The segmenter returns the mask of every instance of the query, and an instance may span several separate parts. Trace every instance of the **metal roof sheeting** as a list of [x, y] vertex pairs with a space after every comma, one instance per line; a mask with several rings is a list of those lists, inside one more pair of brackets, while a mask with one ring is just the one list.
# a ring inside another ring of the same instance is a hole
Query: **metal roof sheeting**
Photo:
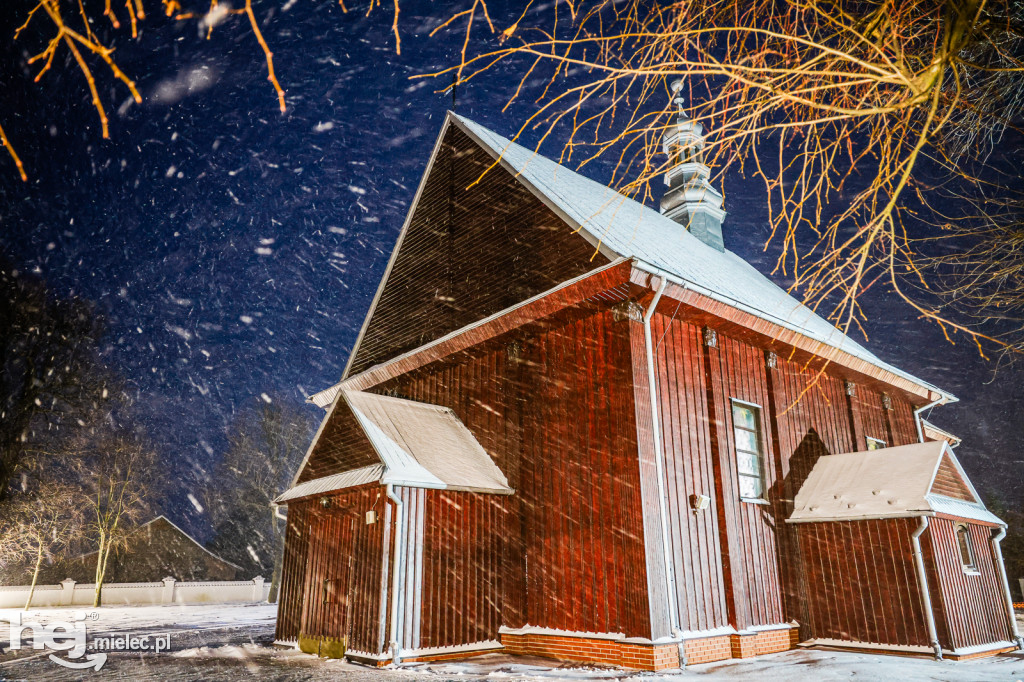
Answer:
[[307, 496], [331, 492], [342, 489], [379, 481], [383, 474], [385, 468], [383, 464], [364, 467], [308, 481], [293, 487], [275, 499], [275, 503], [280, 503]]
[[[813, 522], [931, 515], [941, 513], [993, 523], [1003, 523], [984, 507], [946, 442], [935, 441], [854, 453], [823, 456], [819, 458], [795, 498], [794, 510], [788, 522]], [[975, 502], [961, 501], [930, 493], [932, 484], [944, 455], [949, 457], [975, 498]]]
[[449, 408], [420, 402], [356, 391], [345, 391], [344, 395], [387, 468], [381, 482], [407, 486], [505, 494], [513, 493], [506, 478], [469, 430]]
[[693, 236], [681, 225], [650, 208], [521, 146], [466, 118], [452, 114], [452, 119], [503, 162], [526, 185], [554, 204], [563, 216], [609, 256], [631, 257], [672, 275], [710, 297], [850, 354], [862, 360], [950, 398], [948, 393], [884, 362], [798, 301], [748, 263], [728, 250], [720, 252]]

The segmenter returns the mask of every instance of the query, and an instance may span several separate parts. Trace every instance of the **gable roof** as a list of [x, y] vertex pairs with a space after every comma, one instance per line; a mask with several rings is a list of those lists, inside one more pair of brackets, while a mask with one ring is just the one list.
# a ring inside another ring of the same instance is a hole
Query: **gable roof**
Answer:
[[[276, 499], [275, 504], [308, 496], [327, 493], [372, 482], [413, 487], [500, 494], [512, 494], [507, 479], [477, 440], [451, 409], [436, 405], [358, 391], [347, 390], [337, 398], [349, 408], [380, 459], [380, 463], [360, 467], [298, 483], [298, 477], [291, 488]], [[305, 461], [299, 472], [306, 467]]]
[[608, 258], [624, 257], [636, 259], [639, 267], [653, 274], [662, 274], [711, 298], [805, 336], [895, 374], [941, 396], [944, 403], [957, 401], [954, 396], [883, 361], [790, 295], [751, 265], [730, 251], [720, 252], [693, 236], [681, 225], [650, 208], [511, 141], [471, 120], [450, 112], [445, 125], [454, 124], [466, 132]]
[[[862, 452], [821, 456], [795, 498], [794, 510], [787, 522], [805, 522], [839, 521], [944, 514], [990, 523], [1004, 525], [1002, 521], [986, 509], [946, 441], [936, 441], [907, 445]], [[937, 471], [945, 461], [952, 464], [973, 500], [958, 500], [933, 492]]]
[[511, 494], [507, 480], [472, 434], [451, 409], [431, 404], [356, 391], [346, 391], [344, 395], [387, 468], [380, 482], [406, 486]]

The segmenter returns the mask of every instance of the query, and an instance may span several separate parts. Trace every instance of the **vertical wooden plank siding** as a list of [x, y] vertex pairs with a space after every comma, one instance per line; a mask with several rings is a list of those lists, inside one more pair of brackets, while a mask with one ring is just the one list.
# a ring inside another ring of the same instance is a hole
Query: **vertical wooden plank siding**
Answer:
[[[406, 649], [420, 649], [422, 601], [422, 584], [425, 540], [425, 530], [429, 523], [425, 514], [425, 499], [427, 491], [418, 488], [396, 487], [396, 492], [403, 502], [403, 515], [405, 526], [405, 534], [403, 558], [403, 602], [400, 615], [402, 623], [401, 631], [402, 635], [401, 648]], [[390, 583], [386, 588], [391, 589]]]
[[448, 129], [379, 298], [351, 364], [352, 375], [536, 295], [608, 261], [503, 167], [494, 165], [490, 155], [454, 125]]
[[[516, 494], [506, 499], [512, 520], [503, 539], [502, 564], [506, 571], [498, 598], [503, 624], [514, 628], [529, 625], [575, 631], [623, 632], [630, 636], [650, 636], [633, 392], [629, 322], [616, 322], [609, 309], [580, 311], [574, 319], [549, 326], [505, 346], [480, 348], [402, 376], [371, 390], [451, 407], [507, 476]], [[436, 577], [426, 572], [423, 613], [453, 597], [450, 584], [430, 584]], [[452, 509], [438, 506], [439, 517], [426, 517], [441, 527], [452, 521]], [[426, 635], [427, 620], [424, 616], [421, 643], [443, 640], [447, 634]]]
[[1011, 640], [1012, 636], [1008, 625], [1005, 602], [991, 543], [992, 527], [967, 522], [977, 569], [976, 573], [964, 572], [956, 539], [957, 521], [945, 518], [932, 518], [928, 533], [934, 582], [939, 588], [933, 598], [940, 627], [940, 641], [944, 647], [955, 649]]
[[305, 560], [308, 552], [307, 513], [309, 501], [297, 501], [289, 505], [288, 510], [281, 583], [278, 599], [278, 614], [276, 623], [275, 640], [289, 642], [298, 641], [303, 595], [302, 591], [305, 577]]
[[337, 638], [348, 637], [348, 649], [371, 653], [382, 652], [379, 631], [382, 558], [384, 539], [384, 522], [366, 524], [364, 513], [371, 509], [383, 512], [382, 489], [374, 485], [330, 495], [331, 505], [325, 509], [319, 506], [319, 499], [300, 501], [290, 506], [277, 634], [278, 639], [293, 641], [301, 634]]
[[[659, 313], [652, 320], [652, 333], [656, 349], [655, 356], [658, 381], [658, 396], [666, 471], [670, 534], [676, 575], [680, 623], [683, 630], [707, 630], [727, 625], [726, 588], [723, 576], [718, 516], [714, 511], [718, 503], [711, 447], [701, 329], [695, 325]], [[694, 494], [703, 494], [711, 498], [710, 508], [698, 514], [692, 512], [690, 498]]]
[[916, 518], [795, 524], [807, 585], [805, 626], [808, 638], [832, 639], [868, 643], [928, 646], [929, 642], [914, 565], [910, 536], [919, 523]]
[[774, 508], [772, 503], [781, 491], [781, 478], [777, 473], [769, 420], [769, 403], [763, 351], [720, 334], [718, 338], [721, 367], [717, 370], [722, 382], [725, 401], [719, 414], [723, 417], [722, 432], [728, 443], [727, 452], [731, 475], [736, 476], [736, 454], [730, 400], [734, 399], [758, 405], [761, 422], [759, 426], [761, 434], [767, 505], [744, 502], [739, 499], [738, 493], [726, 501], [733, 506], [737, 521], [736, 534], [738, 555], [742, 563], [741, 577], [747, 598], [748, 625], [776, 624], [784, 620], [775, 530], [782, 520], [774, 518]]
[[[651, 639], [671, 636], [671, 622], [669, 612], [669, 598], [664, 537], [665, 529], [662, 517], [660, 492], [658, 486], [658, 468], [653, 429], [655, 425], [653, 419], [645, 333], [642, 320], [632, 319], [628, 322], [632, 357], [632, 381], [634, 401], [634, 415], [637, 431], [639, 490], [641, 502], [646, 565], [648, 604], [651, 626]], [[684, 611], [689, 603], [681, 587], [686, 576], [673, 555], [677, 608]], [[659, 425], [664, 449], [666, 439], [674, 435]], [[659, 421], [664, 421], [666, 414], [664, 406], [659, 413]]]
[[[419, 634], [414, 645], [409, 637], [409, 648], [431, 648], [500, 639], [498, 630], [502, 623], [501, 596], [504, 580], [502, 571], [505, 531], [513, 520], [507, 508], [509, 497], [440, 490], [420, 491], [423, 507], [421, 579], [422, 583], [421, 616], [415, 627]], [[412, 630], [412, 624], [407, 622], [406, 628]]]

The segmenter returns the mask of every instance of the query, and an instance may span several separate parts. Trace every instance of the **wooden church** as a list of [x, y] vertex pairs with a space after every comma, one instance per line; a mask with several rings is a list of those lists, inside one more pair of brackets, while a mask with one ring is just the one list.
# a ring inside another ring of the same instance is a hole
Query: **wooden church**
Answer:
[[341, 382], [310, 398], [327, 412], [292, 487], [277, 500], [289, 510], [276, 639], [315, 653], [376, 663], [451, 658], [498, 651], [653, 670], [818, 645], [963, 658], [1011, 650], [1019, 645], [999, 547], [1006, 526], [985, 508], [946, 440], [920, 417], [924, 409], [956, 401], [952, 395], [879, 359], [804, 306], [723, 246], [723, 197], [709, 184], [702, 127], [680, 113], [663, 142], [673, 161], [659, 213], [449, 112]]

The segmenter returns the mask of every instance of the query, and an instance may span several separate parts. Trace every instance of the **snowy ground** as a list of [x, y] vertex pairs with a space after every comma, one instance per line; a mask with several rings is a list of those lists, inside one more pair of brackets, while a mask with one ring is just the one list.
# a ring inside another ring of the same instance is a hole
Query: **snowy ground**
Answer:
[[[386, 682], [427, 682], [455, 680], [539, 680], [636, 680], [655, 682], [696, 679], [753, 680], [769, 682], [811, 682], [854, 679], [915, 681], [919, 680], [1024, 681], [1024, 654], [1016, 654], [959, 663], [840, 652], [799, 650], [742, 661], [731, 661], [691, 666], [685, 670], [653, 674], [567, 664], [558, 665], [546, 659], [489, 655], [462, 662], [406, 665], [398, 669], [376, 670], [340, 661], [323, 660], [272, 645], [275, 605], [234, 605], [170, 606], [114, 607], [94, 610], [99, 616], [86, 620], [89, 637], [170, 634], [170, 651], [161, 653], [110, 652], [101, 670], [67, 670], [48, 660], [47, 653], [33, 650], [9, 651], [5, 624], [0, 624], [0, 644], [5, 652], [0, 658], [0, 680], [133, 680], [137, 681], [234, 680], [244, 679], [285, 681], [347, 679]], [[70, 609], [42, 609], [29, 612], [22, 621], [40, 620], [44, 625], [57, 620], [72, 620], [76, 614]], [[0, 610], [0, 620], [5, 620], [12, 612]]]

